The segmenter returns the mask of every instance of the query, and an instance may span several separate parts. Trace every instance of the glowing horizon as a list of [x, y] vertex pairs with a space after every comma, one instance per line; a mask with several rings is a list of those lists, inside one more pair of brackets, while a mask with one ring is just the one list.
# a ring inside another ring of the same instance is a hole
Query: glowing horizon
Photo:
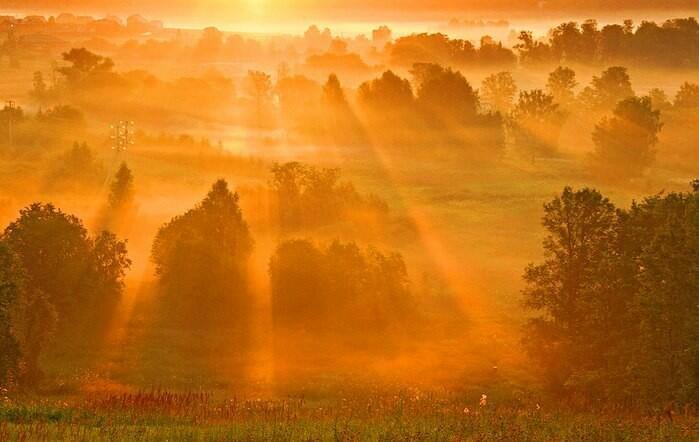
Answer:
[[666, 0], [661, 2], [617, 0], [612, 2], [595, 1], [587, 2], [584, 6], [574, 0], [497, 0], [493, 1], [473, 0], [460, 1], [452, 0], [440, 0], [433, 2], [414, 0], [399, 2], [392, 0], [369, 1], [365, 0], [334, 0], [330, 1], [312, 0], [297, 1], [291, 5], [279, 0], [199, 0], [192, 1], [176, 0], [168, 2], [157, 0], [134, 1], [130, 0], [113, 1], [97, 0], [66, 0], [57, 6], [55, 2], [44, 0], [6, 0], [0, 3], [0, 14], [23, 14], [38, 13], [54, 15], [64, 12], [87, 14], [97, 17], [108, 15], [128, 16], [134, 14], [165, 21], [166, 25], [187, 28], [198, 28], [208, 26], [217, 26], [223, 29], [245, 26], [252, 32], [261, 25], [266, 30], [275, 26], [285, 32], [291, 29], [297, 29], [300, 23], [313, 24], [342, 23], [346, 26], [352, 23], [365, 24], [385, 22], [400, 23], [420, 23], [443, 22], [451, 18], [474, 19], [500, 19], [505, 17], [509, 20], [522, 22], [531, 17], [534, 10], [536, 18], [555, 21], [587, 18], [593, 16], [601, 21], [607, 19], [616, 21], [630, 15], [645, 19], [667, 18], [669, 11], [681, 15], [694, 14], [699, 11], [699, 6], [692, 0]]

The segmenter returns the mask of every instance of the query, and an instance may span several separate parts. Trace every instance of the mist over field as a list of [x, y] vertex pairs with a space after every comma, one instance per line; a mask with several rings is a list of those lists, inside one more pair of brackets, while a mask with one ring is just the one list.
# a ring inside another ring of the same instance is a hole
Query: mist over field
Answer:
[[121, 2], [0, 0], [0, 440], [697, 440], [699, 393], [699, 28], [695, 2], [577, 2], [405, 2], [301, 2], [293, 8], [276, 1]]

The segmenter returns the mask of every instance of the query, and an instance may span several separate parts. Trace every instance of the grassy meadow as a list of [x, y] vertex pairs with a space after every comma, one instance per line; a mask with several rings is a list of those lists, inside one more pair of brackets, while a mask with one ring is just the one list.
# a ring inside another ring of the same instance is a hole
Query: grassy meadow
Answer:
[[657, 415], [629, 416], [610, 410], [591, 413], [565, 411], [532, 402], [526, 398], [499, 404], [496, 397], [479, 398], [477, 394], [437, 392], [401, 391], [392, 394], [382, 391], [355, 392], [332, 399], [295, 398], [273, 400], [265, 399], [220, 398], [203, 392], [175, 393], [159, 390], [144, 392], [90, 396], [77, 399], [56, 400], [28, 398], [19, 402], [6, 399], [0, 407], [0, 439], [11, 441], [36, 440], [115, 441], [226, 440], [335, 441], [365, 440], [369, 441], [420, 440], [443, 441], [546, 441], [693, 441], [699, 434], [699, 419], [688, 415], [666, 416]]

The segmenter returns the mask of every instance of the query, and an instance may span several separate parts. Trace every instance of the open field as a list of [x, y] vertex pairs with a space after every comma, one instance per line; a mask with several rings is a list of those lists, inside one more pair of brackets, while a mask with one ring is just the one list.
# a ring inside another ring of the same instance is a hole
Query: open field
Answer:
[[0, 406], [0, 439], [11, 441], [35, 440], [106, 441], [229, 440], [330, 441], [349, 441], [353, 440], [384, 441], [404, 440], [417, 441], [549, 441], [693, 441], [699, 436], [699, 420], [694, 416], [674, 415], [623, 416], [611, 410], [597, 413], [561, 411], [541, 405], [524, 398], [517, 403], [497, 404], [498, 398], [488, 397], [483, 403], [477, 394], [456, 394], [404, 391], [388, 394], [384, 391], [342, 395], [335, 399], [225, 399], [202, 393], [172, 393], [165, 390], [61, 400], [48, 399], [6, 400]]

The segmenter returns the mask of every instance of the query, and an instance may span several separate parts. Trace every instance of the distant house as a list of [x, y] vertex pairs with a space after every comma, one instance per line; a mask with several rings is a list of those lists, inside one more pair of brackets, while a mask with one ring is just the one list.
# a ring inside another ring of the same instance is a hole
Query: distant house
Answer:
[[76, 16], [77, 24], [87, 25], [93, 22], [94, 20], [94, 18], [90, 16]]
[[13, 16], [5, 15], [0, 15], [0, 25], [9, 24], [17, 24], [18, 20]]
[[77, 16], [73, 14], [69, 13], [62, 13], [56, 16], [54, 21], [56, 25], [58, 25], [60, 30], [66, 32], [86, 32], [90, 24], [94, 22], [93, 18], [89, 16]]
[[87, 26], [90, 31], [99, 35], [113, 35], [118, 34], [122, 32], [124, 28], [119, 23], [107, 18], [103, 19], [95, 20]]
[[47, 20], [44, 16], [36, 15], [31, 15], [23, 18], [21, 22], [23, 25], [34, 26], [42, 26], [47, 24]]
[[113, 15], [109, 15], [105, 17], [105, 20], [109, 20], [114, 22], [122, 26], [124, 25], [123, 21], [120, 17]]
[[55, 23], [62, 25], [86, 25], [92, 23], [94, 20], [94, 18], [90, 16], [77, 16], [73, 14], [69, 13], [62, 13], [55, 17]]
[[126, 20], [128, 32], [138, 34], [147, 32], [150, 30], [148, 21], [140, 15], [131, 15]]
[[62, 25], [71, 25], [78, 24], [78, 19], [74, 14], [66, 13], [62, 13], [55, 17], [55, 23]]
[[155, 20], [150, 21], [139, 15], [132, 15], [128, 17], [126, 22], [128, 31], [133, 34], [143, 34], [160, 30], [163, 28], [163, 22]]

